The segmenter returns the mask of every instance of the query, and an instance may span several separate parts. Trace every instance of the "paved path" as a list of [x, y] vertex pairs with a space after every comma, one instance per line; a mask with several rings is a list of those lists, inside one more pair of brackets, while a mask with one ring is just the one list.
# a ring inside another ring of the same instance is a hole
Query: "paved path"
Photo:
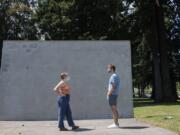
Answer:
[[0, 121], [0, 135], [77, 135], [75, 134], [81, 135], [79, 134], [86, 135], [179, 135], [165, 129], [160, 128], [152, 126], [148, 124], [136, 121], [135, 119], [122, 119], [118, 122], [120, 122], [120, 128], [118, 129], [107, 129], [107, 126], [111, 124], [113, 120], [79, 120], [75, 122], [82, 127], [79, 130], [75, 131], [60, 132], [57, 127], [57, 122], [55, 121]]

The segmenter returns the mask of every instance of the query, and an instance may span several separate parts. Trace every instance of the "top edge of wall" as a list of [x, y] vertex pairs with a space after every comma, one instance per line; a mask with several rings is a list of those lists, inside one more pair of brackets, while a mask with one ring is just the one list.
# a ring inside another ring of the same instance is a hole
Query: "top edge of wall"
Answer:
[[124, 42], [130, 42], [130, 40], [3, 40], [3, 42], [12, 42], [16, 41], [21, 42], [66, 42], [64, 41], [69, 42], [73, 42], [71, 41], [75, 42], [73, 41], [84, 42], [110, 42], [108, 41], [113, 42], [111, 41], [117, 42], [121, 42], [119, 41]]
[[130, 40], [3, 40], [3, 43], [10, 42], [125, 42], [130, 43]]

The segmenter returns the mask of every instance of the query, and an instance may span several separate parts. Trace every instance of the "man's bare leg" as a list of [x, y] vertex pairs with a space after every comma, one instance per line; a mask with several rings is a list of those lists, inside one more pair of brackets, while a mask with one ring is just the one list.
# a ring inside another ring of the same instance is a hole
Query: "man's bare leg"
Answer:
[[114, 119], [114, 123], [117, 125], [119, 125], [118, 118], [119, 120], [119, 115], [116, 105], [112, 105], [111, 107], [113, 119]]

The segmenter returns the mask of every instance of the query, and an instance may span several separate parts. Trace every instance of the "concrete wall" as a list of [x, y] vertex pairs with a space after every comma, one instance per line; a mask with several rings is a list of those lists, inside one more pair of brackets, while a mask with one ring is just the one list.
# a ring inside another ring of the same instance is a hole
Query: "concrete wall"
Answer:
[[132, 93], [132, 83], [130, 42], [126, 41], [4, 41], [2, 60], [2, 66], [0, 74], [0, 120], [53, 120], [57, 119], [57, 111], [56, 96], [53, 92], [53, 87], [58, 83], [59, 77], [59, 73], [62, 71], [68, 71], [71, 77], [70, 83], [72, 86], [73, 90], [72, 90], [71, 105], [73, 112], [73, 117], [76, 119], [86, 119], [107, 118], [111, 118], [110, 109], [106, 100], [106, 95], [109, 75], [106, 70], [107, 64], [112, 63], [117, 66], [117, 72], [120, 76], [121, 80], [121, 90], [118, 101], [118, 104], [121, 117], [128, 118], [133, 116]]

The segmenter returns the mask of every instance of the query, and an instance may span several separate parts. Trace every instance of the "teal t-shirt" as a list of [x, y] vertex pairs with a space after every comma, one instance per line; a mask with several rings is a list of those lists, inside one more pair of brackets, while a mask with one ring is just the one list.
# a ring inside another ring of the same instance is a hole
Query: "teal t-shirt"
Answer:
[[108, 91], [110, 91], [112, 87], [112, 83], [113, 84], [115, 85], [115, 89], [112, 94], [113, 95], [119, 95], [120, 89], [120, 78], [115, 72], [114, 75], [113, 73], [109, 79], [109, 82]]

